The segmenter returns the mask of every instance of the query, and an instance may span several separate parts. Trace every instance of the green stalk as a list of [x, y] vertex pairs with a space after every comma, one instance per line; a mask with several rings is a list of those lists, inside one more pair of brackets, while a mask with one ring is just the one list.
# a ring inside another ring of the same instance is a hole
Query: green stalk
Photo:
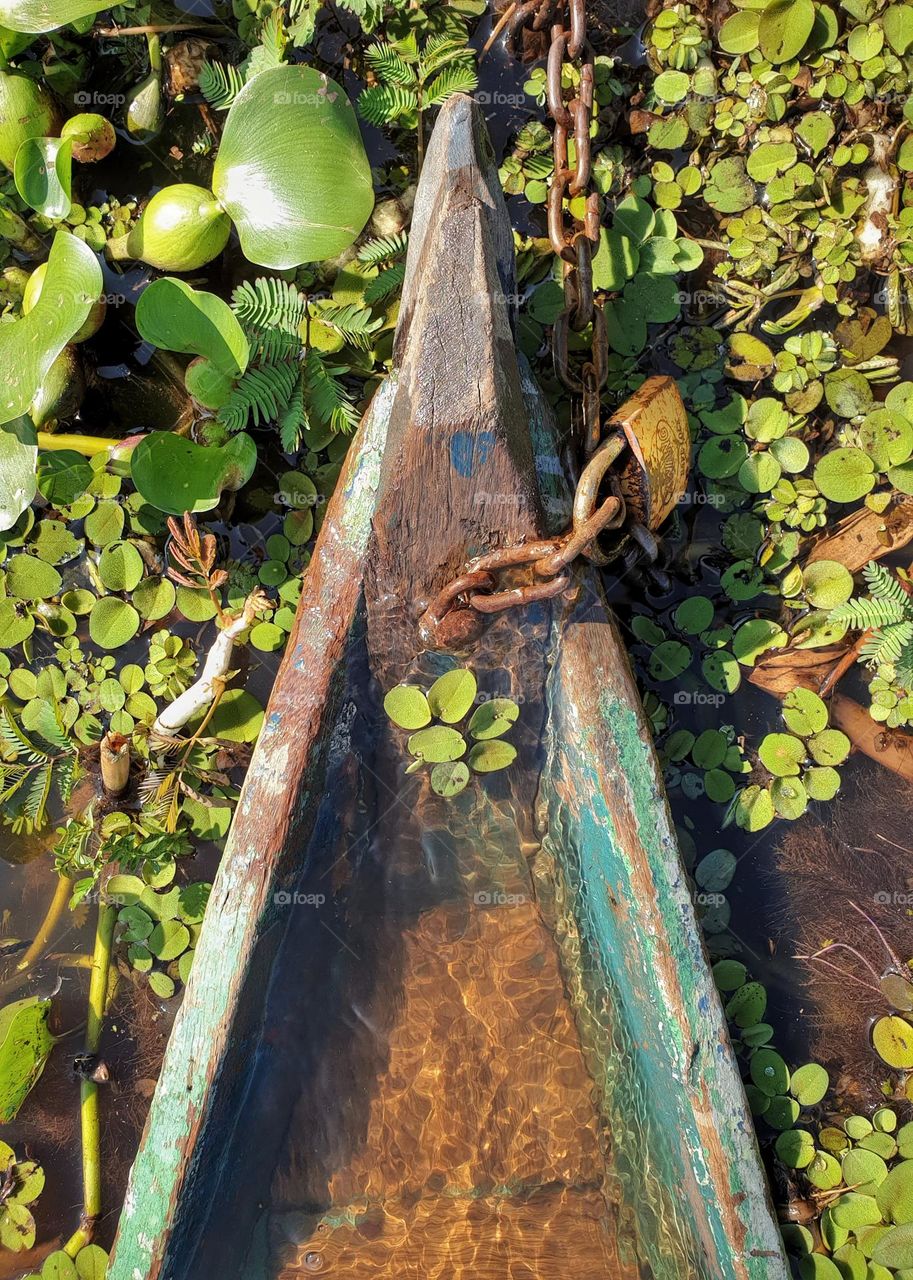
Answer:
[[102, 437], [74, 434], [42, 432], [38, 431], [37, 435], [38, 439], [38, 447], [45, 450], [72, 450], [89, 457], [111, 450], [118, 446], [122, 441], [108, 437]]
[[28, 969], [43, 955], [67, 908], [72, 892], [72, 881], [66, 875], [59, 875], [54, 893], [43, 920], [32, 942], [17, 964], [17, 973]]
[[[80, 1087], [80, 1106], [83, 1182], [83, 1209], [79, 1226], [63, 1248], [71, 1258], [92, 1241], [96, 1223], [102, 1211], [102, 1183], [100, 1127], [98, 1085], [91, 1080], [82, 1080]], [[97, 1054], [103, 1027], [113, 940], [117, 911], [113, 905], [100, 902], [98, 914], [89, 990], [85, 1045], [86, 1054]]]

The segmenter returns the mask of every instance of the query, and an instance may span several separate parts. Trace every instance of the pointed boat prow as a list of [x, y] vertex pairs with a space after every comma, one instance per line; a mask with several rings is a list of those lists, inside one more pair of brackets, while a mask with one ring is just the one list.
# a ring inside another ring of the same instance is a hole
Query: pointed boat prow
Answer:
[[595, 570], [579, 569], [568, 594], [499, 615], [465, 644], [459, 663], [472, 669], [482, 696], [514, 699], [516, 763], [448, 798], [435, 793], [383, 711], [383, 696], [403, 679], [425, 688], [455, 660], [423, 647], [418, 621], [435, 593], [474, 556], [556, 532], [571, 504], [553, 419], [515, 345], [516, 290], [511, 232], [481, 111], [462, 95], [441, 109], [419, 185], [392, 373], [376, 394], [351, 449], [306, 575], [298, 613], [234, 820], [131, 1180], [109, 1274], [111, 1280], [237, 1280], [510, 1280], [513, 1276], [675, 1280], [785, 1280], [788, 1274], [719, 1000], [711, 981], [653, 750], [626, 655]]

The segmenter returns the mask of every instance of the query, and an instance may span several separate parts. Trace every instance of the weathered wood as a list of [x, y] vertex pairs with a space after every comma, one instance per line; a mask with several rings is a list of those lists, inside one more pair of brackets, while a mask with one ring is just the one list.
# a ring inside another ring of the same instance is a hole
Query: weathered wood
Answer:
[[420, 187], [393, 375], [374, 399], [328, 511], [229, 841], [128, 1192], [110, 1274], [113, 1280], [286, 1280], [306, 1275], [495, 1280], [563, 1274], [634, 1280], [647, 1268], [659, 1280], [781, 1280], [787, 1275], [718, 998], [712, 988], [644, 721], [622, 646], [594, 574], [581, 574], [574, 598], [496, 619], [468, 658], [482, 687], [520, 700], [516, 766], [446, 802], [405, 772], [406, 748], [379, 708], [384, 691], [403, 677], [429, 681], [442, 659], [421, 652], [415, 624], [430, 595], [472, 554], [543, 532], [567, 501], [548, 411], [513, 346], [513, 245], [480, 113], [462, 96], [441, 111]]

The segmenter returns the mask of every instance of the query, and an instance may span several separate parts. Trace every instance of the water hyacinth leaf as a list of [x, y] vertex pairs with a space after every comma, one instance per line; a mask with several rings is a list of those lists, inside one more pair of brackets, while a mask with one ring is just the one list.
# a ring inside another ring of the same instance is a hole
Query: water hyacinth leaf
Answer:
[[900, 1070], [913, 1070], [913, 1025], [897, 1015], [889, 1015], [878, 1018], [872, 1029], [872, 1044], [879, 1057], [890, 1067]]
[[129, 642], [136, 634], [140, 626], [140, 616], [131, 605], [115, 596], [98, 598], [89, 616], [89, 633], [91, 638], [99, 647], [110, 650], [118, 648]]
[[498, 771], [511, 765], [516, 758], [516, 749], [512, 744], [501, 739], [477, 742], [471, 749], [468, 756], [469, 766], [476, 772], [486, 773]]
[[0, 426], [0, 532], [12, 529], [22, 512], [28, 509], [37, 492], [36, 464], [38, 458], [37, 435], [34, 426], [28, 418], [23, 416]]
[[471, 708], [475, 700], [477, 692], [477, 683], [472, 671], [458, 668], [444, 674], [433, 683], [427, 694], [427, 702], [432, 714], [447, 724], [454, 724], [464, 718]]
[[209, 511], [217, 505], [223, 492], [238, 490], [250, 479], [257, 461], [257, 449], [252, 437], [243, 432], [233, 436], [222, 446], [204, 446], [168, 431], [155, 431], [141, 439], [131, 455], [131, 474], [134, 484], [144, 500], [161, 511], [177, 515]]
[[427, 763], [443, 763], [459, 759], [466, 753], [466, 744], [462, 735], [452, 728], [441, 726], [431, 726], [412, 734], [408, 740], [408, 750], [414, 756]]
[[384, 710], [390, 720], [401, 729], [412, 731], [423, 728], [431, 722], [432, 716], [427, 697], [422, 689], [412, 685], [399, 685], [392, 689], [385, 695], [383, 703]]
[[46, 33], [101, 12], [106, 6], [93, 0], [55, 0], [52, 5], [45, 0], [0, 0], [0, 26], [11, 31], [32, 34]]
[[229, 379], [237, 377], [246, 369], [249, 356], [248, 341], [238, 320], [229, 305], [215, 294], [194, 289], [183, 281], [171, 276], [153, 281], [142, 293], [136, 305], [135, 320], [141, 336], [157, 347], [172, 351], [195, 354], [205, 358], [220, 375]]
[[15, 1118], [24, 1100], [41, 1075], [55, 1040], [47, 1025], [51, 1007], [51, 1000], [29, 997], [7, 1005], [0, 1010], [0, 1123], [9, 1123]]
[[477, 740], [486, 740], [500, 737], [508, 731], [516, 721], [519, 715], [519, 706], [513, 700], [506, 698], [493, 698], [480, 705], [474, 713], [469, 723], [468, 729], [471, 737]]
[[462, 761], [456, 761], [436, 764], [431, 771], [430, 780], [431, 788], [436, 794], [445, 798], [450, 798], [462, 792], [468, 784], [470, 776], [469, 767]]
[[235, 98], [227, 117], [212, 176], [212, 189], [237, 228], [244, 256], [253, 263], [279, 270], [333, 257], [349, 247], [362, 230], [373, 208], [374, 194], [370, 168], [352, 107], [340, 85], [311, 68], [299, 64], [273, 67], [251, 78]]
[[896, 1270], [913, 1268], [913, 1223], [909, 1222], [894, 1227], [879, 1237], [872, 1251], [872, 1261], [877, 1265]]
[[26, 204], [51, 221], [58, 221], [66, 217], [71, 207], [72, 140], [48, 137], [26, 139], [19, 145], [14, 164], [14, 179], [18, 194]]
[[66, 345], [84, 324], [103, 286], [101, 269], [93, 253], [83, 241], [66, 232], [57, 231], [52, 245], [40, 297], [30, 311], [15, 321], [0, 326], [0, 364], [5, 372], [0, 391], [0, 424], [12, 421], [26, 414], [54, 362]]
[[807, 1063], [792, 1073], [790, 1085], [790, 1091], [801, 1106], [813, 1106], [823, 1100], [829, 1087], [829, 1077], [827, 1071], [817, 1063]]
[[815, 19], [815, 8], [813, 0], [774, 0], [773, 4], [768, 4], [761, 13], [758, 28], [759, 47], [764, 57], [776, 65], [789, 61], [799, 54], [811, 34]]

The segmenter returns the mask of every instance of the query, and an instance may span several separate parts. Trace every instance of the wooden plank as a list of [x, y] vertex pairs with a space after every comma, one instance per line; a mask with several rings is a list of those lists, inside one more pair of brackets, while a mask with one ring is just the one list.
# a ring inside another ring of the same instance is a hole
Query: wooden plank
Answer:
[[[331, 1230], [343, 1256], [353, 1213], [378, 1224], [368, 1275], [396, 1266], [386, 1244], [400, 1237], [412, 1275], [446, 1275], [443, 1247], [450, 1241], [452, 1266], [492, 1277], [551, 1276], [557, 1252], [568, 1271], [626, 1278], [649, 1266], [657, 1280], [779, 1280], [787, 1275], [716, 993], [712, 989], [628, 662], [595, 580], [584, 575], [575, 600], [498, 618], [471, 652], [483, 688], [505, 678], [522, 704], [516, 768], [449, 803], [433, 796], [420, 778], [404, 780], [405, 748], [379, 709], [383, 691], [404, 677], [432, 677], [441, 658], [421, 652], [415, 623], [431, 594], [474, 553], [542, 533], [566, 496], [547, 409], [513, 347], [513, 246], [481, 113], [461, 96], [441, 110], [419, 193], [394, 374], [374, 399], [328, 511], [230, 837], [131, 1181], [110, 1271], [111, 1280], [233, 1280], [276, 1280], [280, 1268], [310, 1266], [297, 1238], [289, 1255], [276, 1233], [303, 1213]], [[475, 894], [495, 890], [520, 898], [512, 912], [485, 912]], [[293, 894], [329, 900], [325, 915], [295, 915]]]

